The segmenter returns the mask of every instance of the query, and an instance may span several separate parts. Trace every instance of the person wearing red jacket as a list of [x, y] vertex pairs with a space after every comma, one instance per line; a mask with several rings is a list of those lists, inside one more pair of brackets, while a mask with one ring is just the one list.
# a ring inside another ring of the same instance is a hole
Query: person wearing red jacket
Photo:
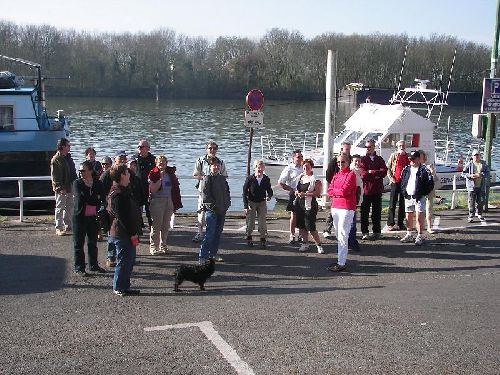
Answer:
[[333, 178], [330, 184], [327, 192], [331, 200], [331, 213], [338, 243], [338, 253], [337, 262], [327, 268], [333, 272], [338, 272], [346, 270], [346, 262], [348, 250], [348, 238], [354, 215], [356, 208], [356, 176], [354, 172], [350, 170], [350, 156], [343, 153], [338, 158], [339, 172]]
[[[377, 155], [375, 149], [375, 141], [372, 139], [368, 139], [365, 144], [367, 151], [366, 155], [361, 160], [361, 177], [363, 181], [363, 202], [361, 206], [361, 230], [363, 235], [362, 240], [377, 240], [381, 238], [381, 223], [382, 201], [382, 194], [384, 190], [384, 185], [383, 180], [387, 173], [387, 167], [383, 158]], [[372, 211], [372, 223], [373, 235], [369, 236], [369, 219], [370, 207]]]

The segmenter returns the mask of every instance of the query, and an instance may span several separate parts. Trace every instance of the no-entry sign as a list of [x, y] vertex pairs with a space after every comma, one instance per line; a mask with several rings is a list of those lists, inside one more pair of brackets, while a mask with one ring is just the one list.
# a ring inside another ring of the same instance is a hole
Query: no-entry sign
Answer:
[[264, 97], [263, 92], [257, 89], [253, 89], [248, 92], [248, 93], [246, 97], [246, 103], [249, 108], [253, 111], [259, 111], [263, 106], [264, 101]]

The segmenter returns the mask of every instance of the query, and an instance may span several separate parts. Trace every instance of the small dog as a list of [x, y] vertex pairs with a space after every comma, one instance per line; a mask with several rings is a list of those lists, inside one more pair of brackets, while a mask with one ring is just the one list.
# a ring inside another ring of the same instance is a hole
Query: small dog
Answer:
[[204, 285], [208, 278], [209, 279], [214, 272], [215, 268], [215, 260], [212, 258], [207, 261], [203, 264], [197, 265], [182, 265], [176, 270], [174, 274], [175, 278], [174, 285], [174, 292], [179, 292], [180, 291], [179, 287], [184, 280], [188, 280], [194, 283], [199, 285], [201, 291], [205, 290]]

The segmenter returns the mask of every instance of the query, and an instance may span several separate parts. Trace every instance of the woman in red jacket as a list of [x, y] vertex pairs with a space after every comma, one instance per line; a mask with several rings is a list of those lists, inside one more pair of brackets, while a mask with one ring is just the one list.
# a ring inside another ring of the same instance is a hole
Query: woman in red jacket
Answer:
[[337, 160], [340, 170], [333, 178], [328, 189], [328, 194], [331, 198], [331, 212], [338, 242], [338, 256], [337, 263], [328, 267], [328, 271], [337, 272], [346, 270], [346, 262], [348, 250], [348, 237], [356, 207], [356, 174], [350, 170], [350, 156], [346, 154], [342, 153]]

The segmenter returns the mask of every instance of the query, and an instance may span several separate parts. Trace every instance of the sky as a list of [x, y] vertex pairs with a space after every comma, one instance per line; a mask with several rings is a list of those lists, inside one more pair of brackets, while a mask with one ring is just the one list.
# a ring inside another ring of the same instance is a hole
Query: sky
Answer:
[[33, 24], [37, 25], [48, 24], [63, 29], [73, 29], [79, 31], [124, 33], [148, 32], [161, 28], [168, 28], [188, 36], [200, 36], [213, 40], [220, 36], [238, 36], [258, 39], [274, 27], [300, 32], [307, 39], [329, 32], [348, 34], [369, 34], [377, 32], [384, 34], [405, 34], [412, 37], [429, 37], [432, 33], [454, 36], [461, 40], [481, 43], [489, 46], [493, 44], [497, 2], [493, 0], [344, 0], [270, 0], [264, 1], [218, 0], [14, 0], [9, 7], [10, 11], [1, 13], [0, 19], [22, 25]]

